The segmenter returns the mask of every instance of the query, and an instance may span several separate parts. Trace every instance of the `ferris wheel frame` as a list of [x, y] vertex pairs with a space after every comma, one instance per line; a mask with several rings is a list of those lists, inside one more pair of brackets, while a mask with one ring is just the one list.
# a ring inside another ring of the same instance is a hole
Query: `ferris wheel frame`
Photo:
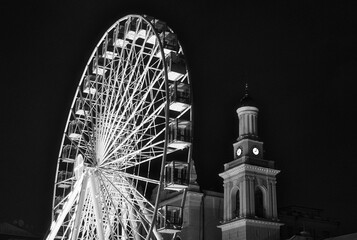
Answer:
[[[175, 36], [172, 30], [163, 22], [145, 15], [130, 14], [120, 19], [107, 30], [96, 46], [87, 63], [76, 91], [67, 120], [58, 158], [53, 198], [52, 224], [47, 239], [109, 239], [113, 227], [119, 229], [117, 239], [149, 239], [153, 233], [156, 239], [161, 239], [160, 232], [156, 227], [157, 217], [165, 220], [161, 232], [176, 235], [180, 226], [166, 227], [167, 215], [171, 211], [180, 215], [181, 223], [189, 175], [192, 151], [192, 110], [191, 106], [192, 94], [187, 66], [184, 62], [184, 73], [182, 70], [183, 50], [177, 39], [177, 50], [166, 48], [163, 36]], [[180, 206], [172, 207], [163, 206], [164, 213], [159, 211], [160, 195], [163, 189], [183, 192]], [[182, 161], [175, 160], [168, 162], [167, 155], [180, 151], [186, 151], [186, 160]], [[114, 60], [126, 54], [133, 54], [134, 70], [129, 71], [130, 78], [126, 78], [127, 67], [131, 62], [126, 59]], [[156, 179], [151, 177], [150, 163], [159, 158], [159, 175]], [[157, 185], [153, 203], [149, 202], [146, 192], [149, 184]], [[130, 33], [131, 22], [146, 23], [146, 29], [140, 29], [137, 25], [135, 30]], [[159, 75], [142, 73], [154, 65], [160, 68]], [[135, 52], [137, 38], [146, 37], [139, 53]], [[136, 85], [129, 85], [138, 71], [142, 82]], [[122, 39], [115, 39], [120, 33], [120, 25], [123, 21], [126, 28]], [[174, 180], [178, 172], [186, 175], [186, 182]], [[147, 176], [142, 176], [136, 166], [149, 168]], [[141, 193], [139, 182], [146, 182], [145, 191]], [[149, 60], [145, 56], [139, 60], [145, 50], [150, 52]], [[114, 68], [117, 72], [124, 71], [121, 75], [110, 75]], [[95, 84], [86, 81], [95, 75]], [[125, 53], [125, 47], [131, 45], [130, 53]], [[135, 134], [131, 127], [137, 127], [139, 134]], [[63, 236], [57, 235], [62, 227], [64, 229]], [[150, 138], [146, 136], [151, 131], [156, 133]], [[151, 32], [155, 42], [146, 35]], [[152, 44], [152, 48], [145, 49], [147, 43]], [[88, 229], [95, 229], [95, 234], [90, 234]], [[152, 76], [159, 84], [150, 82]], [[138, 70], [141, 63], [147, 68]], [[158, 31], [158, 26], [166, 29], [162, 32]], [[110, 63], [110, 69], [105, 67], [106, 61]], [[108, 82], [104, 79], [109, 69]], [[149, 66], [155, 57], [157, 63]], [[141, 162], [135, 162], [139, 154]], [[114, 201], [123, 202], [121, 207]], [[181, 73], [170, 70], [177, 68]], [[104, 84], [113, 81], [109, 87]], [[87, 233], [82, 229], [88, 226]], [[114, 36], [112, 40], [108, 40], [110, 35]], [[125, 86], [126, 92], [120, 92]], [[137, 114], [138, 109], [145, 110]], [[69, 158], [63, 157], [68, 152]], [[146, 102], [151, 99], [157, 102]], [[151, 150], [157, 147], [162, 150]], [[103, 214], [107, 216], [108, 220], [104, 219]], [[137, 101], [132, 99], [142, 97]], [[139, 128], [145, 125], [148, 128]], [[155, 88], [159, 89], [153, 94]], [[137, 90], [142, 87], [142, 92]], [[64, 165], [67, 170], [62, 170]], [[110, 210], [104, 210], [106, 206]], [[146, 114], [150, 113], [148, 119]], [[143, 82], [147, 81], [147, 86]]]

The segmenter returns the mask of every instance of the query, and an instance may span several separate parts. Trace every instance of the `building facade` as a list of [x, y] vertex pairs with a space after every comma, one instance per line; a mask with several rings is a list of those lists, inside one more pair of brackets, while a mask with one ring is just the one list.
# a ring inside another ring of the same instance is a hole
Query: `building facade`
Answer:
[[[175, 240], [204, 240], [217, 240], [221, 239], [221, 233], [217, 226], [222, 218], [223, 208], [223, 194], [218, 192], [201, 190], [196, 180], [197, 176], [194, 163], [192, 159], [191, 163], [189, 183], [185, 200], [185, 205], [183, 211], [183, 215], [182, 230], [176, 233]], [[182, 198], [180, 194], [182, 193], [162, 191], [161, 196], [161, 206], [180, 206]], [[165, 240], [172, 240], [172, 235], [163, 233], [162, 235]]]

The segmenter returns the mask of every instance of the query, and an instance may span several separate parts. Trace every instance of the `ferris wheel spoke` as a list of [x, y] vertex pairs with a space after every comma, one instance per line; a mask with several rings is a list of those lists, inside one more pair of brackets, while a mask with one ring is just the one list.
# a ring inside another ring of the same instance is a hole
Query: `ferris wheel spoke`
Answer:
[[[106, 187], [104, 183], [101, 182], [102, 192], [102, 193], [105, 203], [103, 207], [103, 208], [105, 211], [107, 217], [107, 221], [105, 233], [105, 239], [109, 239], [110, 235], [113, 235], [115, 231], [115, 216], [116, 218], [118, 211], [119, 213], [117, 206], [114, 204], [113, 199]], [[121, 224], [121, 220], [119, 217], [118, 220]]]
[[[116, 108], [116, 104], [115, 104], [120, 96], [120, 90], [124, 81], [120, 81], [120, 83], [118, 87], [118, 91], [116, 88], [116, 85], [118, 81], [115, 81], [116, 78], [109, 78], [108, 83], [108, 94], [105, 94], [105, 101], [103, 113], [106, 113], [111, 112]], [[105, 125], [109, 125], [112, 120], [113, 119], [107, 118], [103, 118], [103, 121]], [[104, 133], [100, 133], [104, 135], [106, 134]], [[110, 74], [115, 74], [111, 72]], [[115, 100], [113, 99], [115, 96]], [[106, 114], [107, 116], [110, 114]], [[116, 72], [115, 75], [117, 74]]]
[[157, 155], [150, 158], [143, 159], [140, 161], [136, 162], [132, 162], [129, 164], [127, 164], [127, 165], [120, 168], [121, 171], [124, 171], [133, 167], [147, 163], [153, 161], [153, 160], [161, 157], [165, 154], [163, 152], [159, 154], [157, 154]]
[[[127, 96], [129, 88], [132, 82], [132, 79], [134, 79], [134, 77], [129, 77], [128, 79], [127, 86], [122, 95], [121, 96], [121, 101], [120, 101], [118, 109], [121, 109], [125, 100], [126, 100], [125, 96]], [[149, 69], [149, 65], [147, 65], [143, 71], [142, 75], [141, 76], [136, 82], [142, 82], [141, 84], [145, 83], [142, 80], [146, 75]], [[156, 46], [156, 48], [151, 53], [149, 61], [153, 58], [155, 52], [158, 46]], [[122, 84], [126, 79], [124, 78], [127, 78], [125, 74], [123, 74], [122, 73], [122, 78], [120, 82]], [[133, 94], [131, 95], [129, 95], [129, 97], [135, 95]], [[123, 119], [119, 119], [120, 122]], [[139, 86], [139, 84], [135, 85], [138, 86]], [[128, 103], [130, 102], [129, 100]], [[125, 69], [124, 72], [125, 73]], [[117, 96], [119, 96], [118, 94]]]
[[160, 181], [159, 180], [151, 179], [146, 177], [138, 176], [133, 174], [122, 172], [121, 175], [127, 178], [134, 180], [138, 180], [146, 183], [150, 183], [158, 185], [160, 184]]
[[132, 194], [135, 188], [133, 186], [131, 182], [127, 181], [127, 179], [125, 178], [120, 177], [125, 185], [126, 183], [126, 188], [121, 188], [122, 192], [120, 194], [122, 198], [126, 201], [121, 202], [123, 203], [130, 206], [133, 210], [135, 213], [136, 218], [139, 222], [139, 220], [144, 220], [145, 224], [148, 224], [149, 222], [146, 217], [145, 214], [152, 214], [153, 210], [153, 207], [145, 198], [141, 197], [137, 197], [133, 198]]
[[[147, 118], [142, 119], [142, 121], [140, 125], [136, 126], [136, 129], [128, 129], [132, 132], [130, 133], [133, 134], [139, 131], [140, 129], [140, 128], [144, 127], [146, 123], [154, 117], [163, 109], [164, 105], [161, 106], [161, 109], [159, 106], [159, 111], [155, 111], [153, 112], [149, 115], [144, 115], [147, 113], [149, 113], [150, 109], [150, 106], [153, 106], [151, 105], [147, 107], [149, 108], [148, 109], [146, 113], [143, 113], [142, 115]], [[118, 135], [112, 142], [111, 146], [108, 147], [113, 147], [113, 146], [119, 138], [122, 135], [125, 128], [124, 127], [116, 134]], [[134, 115], [130, 117], [134, 119]], [[108, 152], [109, 149], [107, 148], [106, 152]], [[127, 124], [129, 121], [128, 119]]]
[[[153, 157], [151, 156], [155, 155], [158, 150], [152, 152], [154, 153], [155, 154], [150, 154], [151, 152], [147, 153], [144, 151], [149, 150], [155, 148], [155, 147], [160, 145], [164, 141], [160, 141], [156, 143], [153, 143], [157, 136], [161, 136], [161, 135], [165, 130], [165, 128], [163, 128], [158, 132], [156, 132], [156, 135], [148, 134], [147, 131], [157, 126], [151, 126], [155, 122], [151, 122], [148, 128], [144, 130], [138, 138], [136, 136], [134, 141], [135, 146], [140, 146], [140, 149], [127, 153], [125, 153], [122, 155], [130, 160], [130, 156], [134, 157], [138, 155], [147, 156]], [[118, 159], [114, 161], [117, 162], [122, 161]], [[158, 151], [163, 152], [163, 148], [162, 148]], [[142, 146], [141, 143], [145, 143]], [[106, 164], [102, 164], [103, 167]]]
[[[126, 73], [129, 65], [130, 65], [130, 61], [126, 61], [123, 68], [122, 73], [123, 73], [121, 77], [121, 82], [125, 81], [125, 78], [127, 78], [127, 76], [125, 73]], [[128, 54], [128, 58], [132, 55], [134, 47], [134, 44], [132, 44], [130, 48], [130, 50]], [[127, 86], [125, 91], [123, 92], [125, 93], [127, 92], [127, 88], [128, 89], [130, 84], [131, 78], [128, 78], [129, 80], [129, 82]], [[124, 46], [123, 51], [125, 51], [126, 50]], [[120, 102], [119, 107], [122, 105]], [[122, 100], [120, 101], [123, 101], [123, 97]]]
[[[143, 120], [137, 128], [139, 128], [143, 126], [155, 117], [159, 112], [163, 110], [166, 104], [167, 103], [163, 103], [145, 119]], [[125, 137], [125, 139], [110, 153], [109, 153], [103, 158], [102, 163], [102, 164], [106, 161], [117, 151], [122, 147], [123, 143], [125, 143], [129, 138], [135, 134], [135, 132], [133, 131]], [[116, 137], [111, 145], [111, 146], [114, 145], [120, 136], [118, 133], [118, 137]]]
[[[134, 201], [127, 196], [127, 189], [132, 189], [132, 188], [131, 184], [125, 181], [121, 184], [125, 184], [125, 187], [120, 187], [120, 190], [116, 184], [108, 178], [105, 174], [101, 174], [102, 177], [103, 175], [105, 179], [109, 184], [109, 188], [113, 189], [108, 191], [112, 191], [119, 195], [118, 197], [123, 200], [124, 200], [125, 204], [129, 204], [135, 212], [138, 217], [140, 217], [140, 219], [145, 221], [148, 225], [149, 223], [142, 212], [143, 209], [140, 209], [138, 205], [138, 199], [134, 199], [136, 200]], [[120, 179], [124, 180], [123, 178]], [[102, 180], [103, 182], [103, 177]]]
[[[133, 162], [128, 162], [127, 160], [133, 159], [129, 157], [132, 157], [138, 155], [142, 152], [146, 150], [151, 150], [156, 148], [154, 147], [158, 147], [156, 151], [150, 151], [151, 153], [155, 153], [158, 155], [153, 154], [150, 156], [156, 157], [164, 152], [163, 149], [164, 148], [158, 148], [164, 143], [164, 139], [160, 141], [156, 142], [149, 145], [145, 146], [139, 150], [133, 151], [123, 156], [109, 162], [107, 162], [103, 163], [100, 167], [104, 167], [103, 168], [109, 165], [113, 165], [117, 163], [123, 163], [124, 166], [133, 166], [141, 163]], [[159, 153], [159, 154], [156, 153], [160, 152]]]
[[[136, 116], [133, 114], [127, 119], [126, 123], [122, 124], [120, 123], [116, 124], [113, 128], [115, 129], [111, 129], [111, 134], [107, 136], [109, 137], [107, 138], [114, 136], [113, 133], [119, 134], [118, 135], [118, 136], [122, 135], [124, 131], [135, 131], [135, 129], [133, 129], [133, 127], [135, 124], [135, 116], [137, 119], [138, 115], [141, 116], [140, 112], [137, 112]], [[122, 129], [118, 130], [119, 126]], [[145, 116], [144, 113], [143, 116]], [[115, 142], [115, 141], [116, 140], [112, 141]]]
[[[115, 203], [115, 199], [114, 201], [112, 194], [113, 196], [113, 191], [111, 191], [107, 188], [110, 186], [106, 186], [106, 185], [102, 179], [102, 185], [105, 191], [103, 192], [109, 197], [107, 197], [111, 204], [109, 205], [113, 206], [112, 209], [113, 209], [113, 213], [117, 213], [117, 214], [123, 211], [118, 208], [119, 203]], [[119, 223], [119, 225], [115, 226], [118, 228], [116, 229], [112, 229], [118, 231], [120, 226], [125, 226], [124, 222], [123, 224], [123, 220], [121, 217], [117, 216], [117, 219]], [[129, 239], [127, 231], [122, 231], [122, 235], [124, 235], [125, 239]], [[118, 200], [117, 202], [119, 202]], [[112, 219], [114, 219], [113, 217]], [[113, 230], [112, 232], [114, 232]], [[113, 216], [114, 218], [114, 215]]]
[[[139, 232], [141, 226], [139, 226], [140, 220], [140, 216], [138, 216], [131, 205], [126, 202], [122, 203], [125, 207], [125, 219], [124, 217], [125, 223], [125, 227], [129, 234], [135, 238], [133, 239], [138, 239], [138, 237], [142, 237]], [[128, 191], [124, 191], [125, 196], [132, 201], [134, 200], [130, 195]], [[145, 228], [145, 232], [147, 232], [147, 228]]]
[[[156, 82], [160, 80], [160, 78], [156, 78], [156, 80], [154, 81], [146, 88], [141, 100], [142, 101], [138, 101], [138, 103], [136, 106], [132, 106], [132, 112], [130, 116], [126, 121], [127, 124], [135, 115], [136, 111], [138, 111], [139, 107], [143, 105], [149, 94], [153, 89], [156, 83]], [[133, 98], [134, 95], [131, 95], [124, 108], [123, 112], [124, 112], [128, 111], [130, 106], [131, 106]], [[118, 124], [116, 127], [115, 125], [114, 131], [109, 131], [112, 133], [107, 135], [109, 135], [108, 138], [110, 138], [113, 136], [113, 132], [115, 132], [118, 128]], [[123, 97], [119, 105], [119, 108], [117, 109], [121, 109], [121, 107], [125, 99], [124, 97]], [[121, 116], [118, 121], [120, 122], [124, 119], [121, 118], [125, 115], [121, 115]], [[151, 105], [155, 103], [155, 101], [151, 101], [150, 104]], [[141, 85], [141, 87], [144, 83], [144, 81], [139, 81], [142, 82]], [[126, 124], [122, 127], [125, 128]], [[140, 86], [140, 84], [137, 84], [137, 86]], [[135, 89], [135, 93], [136, 91], [138, 89]], [[104, 141], [107, 142], [107, 139]], [[118, 110], [117, 115], [119, 112]]]
[[[144, 203], [145, 202], [139, 202], [140, 208], [144, 210], [145, 216], [149, 222], [155, 221], [154, 220], [153, 218], [154, 214], [151, 216], [150, 215], [147, 211], [147, 208], [145, 208]], [[156, 238], [156, 239], [160, 240], [163, 239], [161, 235], [158, 232], [156, 228], [155, 224], [152, 226], [151, 227], [153, 232]], [[131, 193], [136, 197], [143, 197], [143, 199], [145, 199], [135, 188], [134, 191]], [[158, 215], [162, 214], [159, 212], [157, 212]], [[155, 207], [153, 206], [152, 206], [153, 208]]]
[[[84, 140], [82, 142], [82, 137], [78, 140], [73, 140], [68, 134], [64, 133], [64, 137], [71, 143], [70, 145], [74, 147], [76, 149], [77, 153], [82, 155], [85, 159], [87, 161], [92, 164], [94, 164], [94, 163], [91, 157], [89, 159], [87, 155], [88, 154], [91, 155], [93, 154], [93, 149], [90, 145], [89, 143]], [[85, 149], [87, 150], [87, 154], [86, 153], [84, 150]]]

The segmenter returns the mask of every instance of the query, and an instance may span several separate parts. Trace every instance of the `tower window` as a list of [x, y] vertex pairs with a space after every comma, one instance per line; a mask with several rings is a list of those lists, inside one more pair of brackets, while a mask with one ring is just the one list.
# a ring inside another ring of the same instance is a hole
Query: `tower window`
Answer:
[[255, 191], [255, 216], [260, 218], [264, 218], [265, 217], [265, 213], [264, 202], [263, 194], [262, 190], [258, 187]]
[[237, 187], [233, 189], [232, 192], [231, 198], [232, 202], [232, 210], [233, 212], [232, 216], [233, 218], [241, 216], [240, 215], [240, 193], [238, 188]]
[[236, 193], [236, 197], [235, 212], [235, 216], [238, 217], [240, 216], [240, 196], [239, 191], [238, 189]]

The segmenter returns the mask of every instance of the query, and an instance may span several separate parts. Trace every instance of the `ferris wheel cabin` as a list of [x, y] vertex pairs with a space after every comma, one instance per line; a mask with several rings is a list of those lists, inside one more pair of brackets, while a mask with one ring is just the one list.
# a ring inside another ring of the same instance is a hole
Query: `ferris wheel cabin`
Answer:
[[182, 208], [177, 206], [166, 205], [157, 210], [161, 213], [159, 215], [158, 213], [157, 222], [157, 227], [159, 232], [172, 234], [178, 232], [182, 231]]
[[63, 147], [62, 154], [62, 161], [68, 163], [74, 163], [77, 153], [76, 149], [70, 145], [66, 145]]
[[79, 140], [82, 136], [82, 132], [84, 128], [84, 123], [82, 121], [78, 120], [74, 120], [70, 122], [68, 132], [68, 137], [72, 140]]

